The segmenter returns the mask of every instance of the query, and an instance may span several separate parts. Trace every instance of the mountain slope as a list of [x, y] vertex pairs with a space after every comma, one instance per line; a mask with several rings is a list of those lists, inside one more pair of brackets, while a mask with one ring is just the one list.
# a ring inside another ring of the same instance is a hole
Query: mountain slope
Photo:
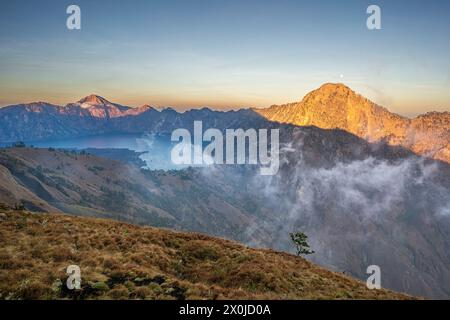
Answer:
[[[160, 229], [138, 227], [133, 225], [98, 219], [73, 217], [57, 214], [35, 214], [10, 210], [0, 205], [0, 237], [2, 244], [0, 251], [0, 298], [27, 299], [73, 298], [88, 299], [247, 299], [408, 299], [408, 296], [386, 290], [369, 290], [363, 283], [341, 274], [330, 272], [296, 256], [270, 250], [252, 249], [237, 243], [199, 234], [178, 233]], [[75, 264], [81, 267], [82, 290], [72, 291], [65, 289], [66, 267]]]
[[424, 159], [390, 148], [375, 146], [342, 130], [325, 130], [314, 127], [297, 127], [290, 133], [291, 141], [282, 148], [280, 170], [277, 176], [261, 177], [257, 168], [249, 166], [222, 166], [167, 172], [143, 170], [114, 161], [85, 154], [33, 148], [10, 148], [0, 150], [0, 201], [13, 206], [20, 203], [32, 211], [63, 212], [78, 215], [111, 218], [138, 224], [169, 227], [176, 229], [201, 232], [236, 240], [257, 247], [267, 247], [290, 252], [289, 232], [301, 230], [309, 234], [311, 246], [317, 253], [307, 258], [329, 269], [341, 272], [365, 280], [367, 265], [374, 264], [381, 266], [384, 287], [420, 296], [447, 298], [450, 294], [450, 256], [448, 252], [450, 240], [450, 167], [445, 163]]
[[392, 113], [361, 96], [342, 84], [333, 84], [329, 83], [323, 85], [318, 89], [307, 94], [301, 102], [272, 106], [266, 109], [253, 109], [269, 120], [302, 126], [314, 125], [320, 128], [329, 129], [338, 128], [356, 135], [371, 142], [385, 141], [392, 145], [402, 146], [422, 155], [445, 161], [450, 163], [450, 112], [441, 113], [435, 112], [419, 116], [411, 120]]
[[255, 205], [255, 200], [243, 200], [245, 196], [233, 191], [224, 194], [222, 189], [211, 189], [205, 184], [201, 174], [192, 170], [167, 172], [143, 170], [137, 167], [83, 153], [43, 149], [23, 148], [0, 149], [0, 201], [12, 206], [23, 204], [27, 209], [35, 211], [64, 212], [72, 214], [111, 218], [134, 223], [196, 231], [202, 231], [221, 236], [225, 236], [244, 241], [240, 230], [253, 224], [253, 218], [248, 209]]

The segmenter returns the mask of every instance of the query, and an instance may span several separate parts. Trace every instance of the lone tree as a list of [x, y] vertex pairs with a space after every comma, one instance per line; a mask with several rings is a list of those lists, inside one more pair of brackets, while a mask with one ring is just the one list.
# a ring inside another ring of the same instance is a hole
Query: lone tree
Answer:
[[299, 256], [303, 254], [307, 255], [314, 253], [314, 250], [310, 250], [310, 246], [307, 242], [307, 235], [302, 232], [296, 232], [294, 233], [290, 233], [290, 236], [292, 241], [296, 247], [298, 257]]

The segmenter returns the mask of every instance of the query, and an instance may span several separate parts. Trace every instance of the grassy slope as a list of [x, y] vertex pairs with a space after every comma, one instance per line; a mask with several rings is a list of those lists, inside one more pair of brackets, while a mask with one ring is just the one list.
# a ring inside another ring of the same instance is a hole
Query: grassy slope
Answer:
[[[221, 236], [231, 237], [240, 241], [246, 241], [244, 231], [253, 225], [255, 200], [245, 198], [245, 193], [229, 185], [212, 188], [203, 182], [209, 180], [191, 170], [167, 172], [144, 170], [109, 159], [86, 154], [77, 154], [63, 151], [32, 148], [0, 148], [0, 202], [13, 206], [22, 202], [29, 211], [60, 213], [108, 218], [139, 224], [195, 231], [200, 231]], [[259, 230], [253, 234], [253, 238], [263, 239], [266, 235]]]
[[[147, 227], [143, 227], [101, 219], [75, 217], [58, 214], [38, 214], [12, 210], [0, 205], [0, 294], [2, 299], [13, 298], [46, 299], [50, 298], [113, 299], [123, 298], [142, 299], [258, 299], [403, 299], [409, 297], [386, 290], [368, 290], [363, 283], [342, 275], [325, 270], [299, 257], [270, 250], [253, 249], [234, 242], [193, 233], [183, 233]], [[82, 290], [76, 292], [65, 289], [65, 268], [71, 264], [80, 265], [82, 274]]]

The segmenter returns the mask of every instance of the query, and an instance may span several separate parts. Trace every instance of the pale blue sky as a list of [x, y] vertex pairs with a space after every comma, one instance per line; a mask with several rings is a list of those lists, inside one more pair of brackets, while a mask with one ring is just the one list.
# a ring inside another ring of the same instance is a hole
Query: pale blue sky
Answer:
[[[330, 1], [198, 0], [166, 1], [44, 1], [34, 2], [18, 0], [0, 3], [0, 105], [41, 100], [62, 104], [76, 100], [91, 93], [97, 93], [112, 101], [135, 106], [146, 104], [161, 106], [170, 105], [182, 109], [198, 106], [209, 106], [219, 108], [260, 107], [300, 100], [308, 92], [326, 82], [342, 82], [371, 99], [395, 112], [411, 115], [431, 110], [450, 111], [450, 1], [366, 1], [362, 0]], [[382, 30], [371, 31], [366, 28], [366, 9], [370, 3], [380, 5], [382, 15]], [[82, 30], [70, 31], [66, 28], [66, 9], [69, 4], [78, 4], [81, 8]]]

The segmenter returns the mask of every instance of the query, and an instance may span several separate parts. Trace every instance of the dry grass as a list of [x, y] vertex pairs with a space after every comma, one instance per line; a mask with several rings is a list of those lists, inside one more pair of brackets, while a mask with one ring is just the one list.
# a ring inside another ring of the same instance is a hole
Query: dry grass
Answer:
[[[256, 250], [237, 243], [194, 233], [182, 233], [98, 219], [75, 217], [57, 214], [36, 214], [11, 210], [4, 206], [0, 207], [0, 299], [7, 299], [404, 299], [409, 297], [386, 290], [368, 290], [363, 283], [340, 274], [330, 272], [293, 255], [267, 250]], [[67, 290], [65, 284], [67, 277], [65, 270], [71, 264], [79, 265], [82, 273], [82, 290]]]

